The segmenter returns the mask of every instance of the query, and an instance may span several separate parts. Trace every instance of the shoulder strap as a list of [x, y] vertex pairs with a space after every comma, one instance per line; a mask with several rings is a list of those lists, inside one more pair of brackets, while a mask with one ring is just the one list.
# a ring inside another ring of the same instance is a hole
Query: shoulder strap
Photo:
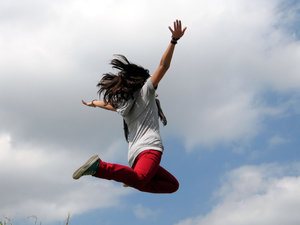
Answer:
[[168, 125], [167, 124], [167, 120], [162, 110], [160, 102], [158, 98], [154, 99], [156, 100], [156, 104], [158, 109], [158, 113], [161, 121], [164, 126]]
[[128, 127], [124, 119], [123, 118], [123, 123], [124, 135], [127, 142], [128, 142], [128, 136], [129, 132]]

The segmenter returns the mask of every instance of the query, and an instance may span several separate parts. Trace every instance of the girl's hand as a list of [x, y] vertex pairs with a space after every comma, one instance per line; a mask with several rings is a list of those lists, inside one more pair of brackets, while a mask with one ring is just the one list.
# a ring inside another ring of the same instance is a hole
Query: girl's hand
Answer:
[[172, 34], [172, 38], [176, 39], [177, 40], [181, 38], [184, 34], [187, 28], [186, 26], [183, 30], [182, 28], [181, 21], [179, 20], [175, 20], [173, 26], [174, 26], [173, 29], [169, 26], [169, 30], [170, 30]]
[[87, 106], [92, 107], [96, 107], [93, 102], [94, 100], [90, 102], [86, 102], [83, 100], [82, 99], [82, 103]]

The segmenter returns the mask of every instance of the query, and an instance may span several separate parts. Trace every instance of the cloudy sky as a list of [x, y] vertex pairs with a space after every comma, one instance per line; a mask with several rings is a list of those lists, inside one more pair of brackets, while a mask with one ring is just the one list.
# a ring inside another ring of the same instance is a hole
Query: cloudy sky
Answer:
[[[177, 225], [283, 225], [300, 225], [300, 204], [300, 91], [300, 3], [296, 0], [176, 0], [170, 1], [122, 0], [0, 0], [0, 176], [1, 180], [0, 197], [0, 221], [12, 220], [14, 225], [34, 224], [35, 216], [44, 224], [54, 225], [62, 223], [70, 212], [72, 225], [166, 224]], [[157, 195], [141, 193], [115, 182], [85, 177], [76, 182], [71, 179], [73, 171], [92, 154], [99, 154], [103, 160], [127, 164], [127, 146], [122, 133], [122, 120], [116, 113], [85, 107], [81, 104], [81, 99], [89, 100], [97, 98], [97, 83], [103, 73], [112, 71], [108, 64], [114, 54], [124, 54], [132, 61], [154, 71], [170, 39], [168, 27], [176, 19], [181, 19], [188, 29], [176, 47], [172, 65], [158, 90], [161, 101], [169, 122], [167, 127], [161, 128], [166, 150], [161, 164], [178, 177], [181, 185], [179, 191], [170, 195]]]

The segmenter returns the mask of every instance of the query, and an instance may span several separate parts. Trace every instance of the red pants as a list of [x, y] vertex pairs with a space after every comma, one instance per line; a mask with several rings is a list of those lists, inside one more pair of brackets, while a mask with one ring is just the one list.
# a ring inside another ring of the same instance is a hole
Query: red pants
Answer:
[[99, 168], [97, 172], [94, 176], [100, 178], [121, 182], [129, 186], [137, 189], [144, 192], [157, 193], [172, 193], [178, 190], [179, 184], [176, 178], [165, 169], [159, 165], [161, 158], [162, 154], [160, 151], [152, 150], [146, 150], [139, 154], [135, 160], [134, 164], [132, 168], [122, 165], [109, 163], [101, 161]]

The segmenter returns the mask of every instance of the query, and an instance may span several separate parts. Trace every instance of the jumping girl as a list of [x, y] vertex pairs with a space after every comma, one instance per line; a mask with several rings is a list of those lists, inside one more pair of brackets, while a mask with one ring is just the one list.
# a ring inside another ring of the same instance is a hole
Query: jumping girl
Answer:
[[178, 40], [184, 35], [186, 28], [182, 29], [181, 20], [175, 20], [173, 29], [168, 27], [172, 34], [172, 39], [162, 57], [159, 66], [150, 77], [149, 71], [138, 65], [131, 63], [124, 56], [119, 55], [111, 61], [112, 68], [119, 70], [117, 74], [108, 73], [104, 75], [98, 84], [99, 90], [99, 96], [103, 93], [103, 101], [95, 100], [89, 102], [81, 101], [84, 105], [92, 107], [99, 107], [104, 109], [118, 112], [123, 118], [125, 135], [126, 139], [129, 144], [128, 159], [130, 167], [103, 161], [96, 155], [91, 157], [87, 162], [74, 172], [73, 178], [78, 180], [81, 176], [90, 175], [100, 178], [121, 182], [126, 186], [132, 187], [144, 192], [157, 193], [172, 193], [178, 190], [179, 186], [177, 179], [160, 165], [162, 154], [164, 150], [159, 129], [159, 117], [165, 126], [167, 122], [162, 111], [158, 100], [156, 97], [155, 91], [159, 83], [169, 68], [174, 50]]

